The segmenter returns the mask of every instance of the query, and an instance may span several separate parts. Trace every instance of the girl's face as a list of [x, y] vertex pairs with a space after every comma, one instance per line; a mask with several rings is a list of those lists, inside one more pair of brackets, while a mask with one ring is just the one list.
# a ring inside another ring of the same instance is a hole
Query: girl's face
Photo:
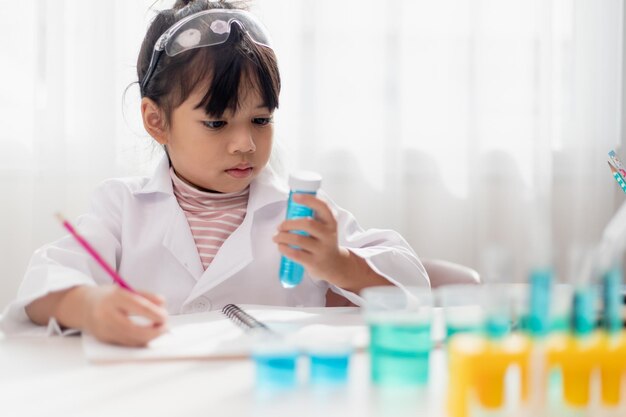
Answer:
[[166, 146], [172, 164], [179, 177], [192, 185], [207, 190], [225, 193], [237, 192], [245, 189], [267, 164], [271, 153], [273, 132], [272, 114], [255, 88], [245, 88], [247, 83], [242, 82], [239, 107], [235, 113], [229, 109], [219, 118], [205, 114], [204, 108], [195, 108], [204, 95], [204, 91], [199, 89], [193, 93], [178, 107], [172, 113], [171, 121], [160, 142]]

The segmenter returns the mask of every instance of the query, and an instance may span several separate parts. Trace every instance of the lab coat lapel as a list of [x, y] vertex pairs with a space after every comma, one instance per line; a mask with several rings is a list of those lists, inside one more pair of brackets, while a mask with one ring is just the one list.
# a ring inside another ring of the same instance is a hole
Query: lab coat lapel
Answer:
[[169, 170], [169, 161], [166, 155], [158, 165], [152, 178], [140, 189], [133, 193], [137, 195], [148, 195], [161, 194], [163, 198], [159, 203], [164, 214], [163, 218], [157, 223], [165, 226], [165, 229], [162, 244], [182, 266], [186, 270], [191, 274], [196, 281], [200, 278], [204, 271], [188, 222], [174, 195]]
[[[251, 183], [250, 192], [246, 215], [242, 223], [223, 244], [209, 267], [204, 273], [193, 290], [188, 301], [205, 293], [234, 275], [253, 261], [253, 231], [256, 213], [270, 205], [285, 202], [288, 195], [288, 189], [280, 180], [270, 167], [266, 167], [262, 173]], [[272, 244], [271, 240], [268, 244]]]
[[173, 205], [167, 224], [167, 229], [162, 244], [182, 266], [185, 269], [191, 274], [196, 281], [200, 279], [204, 271], [190, 227], [184, 213], [176, 201], [175, 197], [172, 197]]

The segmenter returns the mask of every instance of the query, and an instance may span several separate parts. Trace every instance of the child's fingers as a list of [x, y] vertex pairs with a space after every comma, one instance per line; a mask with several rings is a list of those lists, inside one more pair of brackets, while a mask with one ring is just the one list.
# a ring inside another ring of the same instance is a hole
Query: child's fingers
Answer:
[[119, 307], [123, 309], [128, 315], [137, 315], [145, 317], [158, 325], [165, 323], [167, 319], [167, 311], [161, 307], [157, 305], [140, 295], [127, 292], [121, 298]]
[[278, 228], [279, 232], [286, 232], [303, 231], [314, 237], [318, 239], [322, 238], [328, 234], [328, 227], [316, 220], [311, 218], [296, 218], [298, 219], [286, 220], [280, 224]]
[[288, 245], [297, 246], [301, 250], [312, 252], [319, 245], [318, 240], [309, 236], [302, 235], [293, 233], [284, 232], [276, 234], [273, 238], [273, 242], [280, 244], [278, 245], [284, 244]]
[[312, 209], [315, 213], [315, 218], [323, 223], [330, 224], [334, 224], [336, 221], [328, 205], [323, 201], [316, 197], [312, 195], [306, 194], [294, 194], [293, 198], [296, 203], [304, 205]]
[[165, 326], [146, 326], [134, 323], [131, 318], [120, 312], [113, 320], [112, 338], [114, 342], [122, 345], [139, 347], [146, 346], [148, 342], [161, 335], [166, 330]]
[[147, 326], [137, 325], [127, 318], [129, 323], [126, 327], [127, 335], [131, 343], [136, 346], [145, 346], [149, 342], [154, 339], [158, 337], [166, 331], [166, 327], [162, 325], [160, 326]]
[[138, 294], [155, 304], [162, 307], [165, 306], [166, 301], [164, 297], [160, 296], [160, 295], [142, 291], [137, 291]]
[[313, 256], [310, 252], [303, 250], [299, 249], [295, 249], [290, 246], [286, 244], [280, 244], [279, 242], [278, 246], [279, 252], [286, 257], [296, 262], [306, 266], [310, 264], [313, 260]]

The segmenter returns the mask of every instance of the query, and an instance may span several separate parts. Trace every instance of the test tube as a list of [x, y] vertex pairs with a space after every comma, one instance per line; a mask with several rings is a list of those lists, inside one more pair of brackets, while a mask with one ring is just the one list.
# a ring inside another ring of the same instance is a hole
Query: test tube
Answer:
[[[286, 218], [291, 219], [306, 217], [313, 217], [314, 214], [312, 209], [306, 206], [297, 203], [293, 200], [293, 196], [297, 194], [306, 194], [315, 195], [321, 184], [321, 176], [315, 172], [305, 171], [299, 171], [290, 175], [289, 180], [290, 192], [287, 205]], [[282, 255], [280, 266], [279, 277], [281, 284], [284, 288], [292, 288], [300, 284], [303, 278], [304, 272], [304, 267], [300, 264]], [[295, 231], [296, 234], [307, 235], [305, 231]]]
[[263, 335], [257, 337], [253, 344], [252, 353], [252, 357], [256, 365], [256, 375], [257, 387], [263, 389], [287, 389], [297, 386], [297, 362], [299, 355], [298, 349], [291, 343], [279, 336], [269, 336]]
[[446, 329], [446, 338], [448, 339], [458, 333], [480, 333], [484, 330], [485, 316], [482, 300], [484, 294], [482, 286], [478, 285], [449, 285], [440, 287], [437, 291], [437, 295], [444, 314]]
[[371, 377], [374, 384], [381, 386], [422, 386], [428, 383], [430, 351], [432, 347], [431, 328], [433, 297], [429, 288], [413, 287], [378, 286], [367, 288], [360, 293], [364, 300], [365, 318], [369, 326], [370, 334], [370, 349]]
[[318, 343], [309, 343], [305, 349], [309, 357], [309, 380], [312, 385], [321, 386], [338, 386], [347, 384], [350, 359], [353, 349], [348, 339], [340, 339], [332, 342]]

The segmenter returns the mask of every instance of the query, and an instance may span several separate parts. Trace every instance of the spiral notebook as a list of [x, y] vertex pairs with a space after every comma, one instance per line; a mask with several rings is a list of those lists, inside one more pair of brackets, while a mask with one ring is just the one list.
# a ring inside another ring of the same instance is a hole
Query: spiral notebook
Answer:
[[222, 309], [222, 313], [228, 318], [243, 329], [245, 331], [255, 331], [255, 330], [268, 332], [273, 333], [265, 324], [259, 321], [246, 312], [236, 305], [232, 304], [228, 304]]
[[146, 348], [131, 348], [102, 343], [89, 334], [84, 334], [82, 338], [84, 354], [89, 361], [95, 363], [106, 363], [173, 360], [240, 359], [248, 357], [251, 352], [252, 344], [249, 329], [260, 329], [286, 336], [297, 344], [312, 340], [321, 341], [332, 341], [339, 337], [348, 337], [355, 348], [360, 349], [368, 345], [369, 338], [366, 326], [358, 308], [351, 307], [339, 308], [292, 308], [246, 305], [240, 305], [219, 311], [197, 314], [171, 316], [169, 322], [169, 332], [152, 341]]

